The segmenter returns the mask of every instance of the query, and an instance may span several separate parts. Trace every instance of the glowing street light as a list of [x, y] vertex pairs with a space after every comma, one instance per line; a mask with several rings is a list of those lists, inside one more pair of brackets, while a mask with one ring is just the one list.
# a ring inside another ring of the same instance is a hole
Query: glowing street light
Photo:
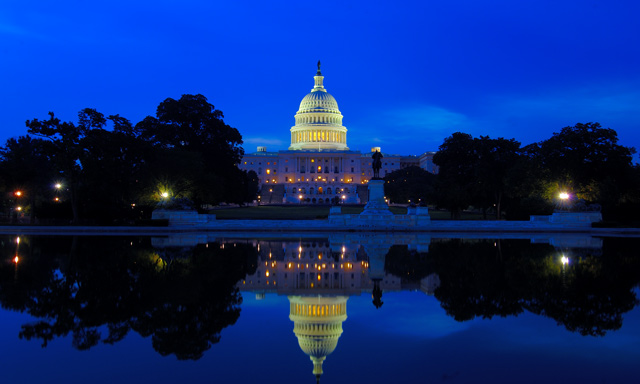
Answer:
[[560, 260], [563, 266], [565, 266], [569, 264], [570, 260], [569, 258], [564, 255], [563, 254]]
[[22, 191], [18, 190], [14, 192], [14, 195], [17, 197], [21, 197], [23, 193]]
[[567, 201], [570, 197], [569, 193], [565, 192], [560, 192], [558, 196], [560, 200]]
[[56, 183], [54, 186], [54, 187], [56, 190], [60, 190], [62, 186], [62, 184], [60, 183]]
[[169, 193], [165, 191], [166, 192], [162, 192], [161, 194], [162, 198], [166, 198], [165, 199], [169, 197]]

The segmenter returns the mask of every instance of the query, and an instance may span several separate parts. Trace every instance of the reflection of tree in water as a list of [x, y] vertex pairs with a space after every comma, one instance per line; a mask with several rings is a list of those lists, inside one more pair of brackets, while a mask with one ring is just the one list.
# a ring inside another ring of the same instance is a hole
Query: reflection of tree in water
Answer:
[[[2, 306], [23, 310], [40, 320], [33, 324], [24, 325], [19, 337], [41, 339], [44, 347], [53, 338], [72, 334], [74, 348], [87, 349], [101, 342], [112, 343], [122, 340], [131, 329], [144, 337], [151, 336], [154, 348], [163, 355], [174, 354], [180, 359], [198, 359], [213, 344], [219, 342], [221, 330], [237, 320], [240, 312], [241, 296], [235, 284], [247, 274], [256, 270], [257, 254], [253, 247], [241, 244], [223, 247], [216, 243], [199, 245], [193, 248], [167, 248], [160, 250], [161, 255], [147, 243], [121, 238], [77, 238], [59, 239], [31, 238], [30, 256], [23, 257], [25, 264], [19, 266], [19, 279], [9, 276], [5, 263], [0, 268]], [[3, 255], [11, 252], [10, 247], [3, 247]], [[66, 248], [67, 254], [60, 252]]]
[[553, 318], [568, 329], [585, 335], [602, 336], [609, 330], [619, 329], [622, 325], [622, 315], [635, 307], [639, 303], [633, 289], [640, 281], [640, 261], [632, 252], [638, 246], [627, 239], [605, 239], [603, 256], [586, 255], [578, 259], [574, 259], [564, 267], [550, 257], [546, 258], [548, 270], [555, 271], [546, 281], [535, 301], [526, 309]]
[[394, 275], [400, 277], [403, 283], [410, 282], [417, 282], [432, 273], [428, 262], [429, 254], [409, 249], [407, 245], [394, 245], [390, 247], [385, 259], [385, 263], [384, 268], [386, 272]]
[[440, 285], [435, 292], [435, 296], [449, 315], [460, 321], [483, 317], [518, 315], [525, 310], [552, 318], [569, 330], [586, 335], [604, 335], [607, 331], [619, 329], [622, 324], [622, 314], [634, 308], [638, 303], [634, 290], [640, 281], [640, 260], [632, 254], [637, 245], [637, 241], [621, 239], [605, 239], [604, 253], [597, 249], [580, 249], [569, 255], [572, 260], [570, 264], [563, 267], [559, 250], [547, 244], [532, 244], [527, 240], [474, 240], [455, 239], [431, 242], [428, 254], [411, 251], [404, 247], [392, 247], [387, 255], [385, 266], [386, 271], [407, 280], [418, 279], [435, 272], [440, 278]]

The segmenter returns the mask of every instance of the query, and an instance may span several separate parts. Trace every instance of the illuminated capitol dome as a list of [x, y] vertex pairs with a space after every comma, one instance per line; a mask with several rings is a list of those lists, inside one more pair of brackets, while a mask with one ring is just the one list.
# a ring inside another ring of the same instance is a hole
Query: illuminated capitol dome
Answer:
[[327, 92], [323, 85], [323, 78], [320, 68], [320, 62], [318, 62], [318, 70], [314, 77], [315, 85], [311, 92], [304, 97], [300, 104], [299, 109], [295, 116], [295, 124], [291, 129], [291, 145], [288, 150], [313, 149], [323, 149], [348, 150], [346, 143], [346, 134], [347, 130], [342, 124], [343, 117], [338, 108], [338, 104], [333, 96]]
[[[318, 62], [317, 72], [314, 77], [314, 88], [303, 98], [295, 115], [295, 125], [289, 129], [290, 143], [288, 149], [269, 152], [265, 146], [258, 146], [257, 151], [253, 153], [246, 153], [238, 166], [241, 170], [256, 173], [260, 190], [256, 201], [263, 204], [334, 204], [338, 202], [349, 204], [364, 204], [368, 202], [368, 193], [367, 184], [373, 176], [371, 154], [376, 151], [383, 152], [380, 147], [370, 146], [372, 152], [363, 152], [350, 149], [347, 145], [347, 130], [343, 123], [343, 116], [334, 97], [328, 93], [323, 84], [324, 79]], [[383, 153], [384, 157], [380, 171], [381, 177], [397, 170], [411, 166], [419, 166], [432, 173], [436, 173], [437, 169], [431, 160], [435, 152], [426, 152], [420, 156]]]
[[344, 296], [330, 297], [317, 296], [313, 297], [289, 296], [290, 304], [290, 318], [294, 323], [294, 332], [298, 340], [299, 345], [303, 352], [308, 355], [313, 363], [313, 372], [318, 383], [323, 372], [322, 365], [327, 356], [333, 352], [343, 331], [342, 324], [346, 319], [346, 302], [348, 297]]

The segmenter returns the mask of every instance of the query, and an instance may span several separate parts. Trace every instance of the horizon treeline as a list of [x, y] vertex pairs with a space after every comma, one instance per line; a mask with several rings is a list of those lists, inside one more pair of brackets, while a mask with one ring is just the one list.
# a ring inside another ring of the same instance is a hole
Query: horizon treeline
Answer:
[[184, 95], [178, 100], [169, 98], [160, 103], [154, 116], [148, 116], [134, 125], [128, 120], [118, 115], [105, 116], [94, 109], [87, 108], [79, 111], [77, 123], [60, 121], [51, 111], [47, 120], [26, 120], [28, 135], [10, 139], [0, 150], [0, 191], [3, 197], [1, 210], [5, 217], [14, 219], [19, 214], [28, 214], [31, 223], [51, 220], [107, 224], [128, 222], [149, 218], [153, 209], [159, 204], [198, 208], [223, 202], [240, 204], [254, 199], [257, 192], [257, 174], [240, 170], [237, 166], [243, 156], [242, 137], [238, 130], [224, 123], [222, 112], [214, 108], [203, 95]]
[[452, 218], [459, 218], [462, 211], [470, 207], [483, 212], [485, 219], [490, 214], [499, 219], [528, 220], [530, 215], [549, 215], [555, 210], [601, 210], [604, 220], [628, 222], [637, 222], [640, 214], [640, 166], [633, 164], [634, 148], [619, 145], [616, 130], [601, 127], [599, 123], [579, 123], [574, 126], [565, 127], [547, 140], [521, 147], [521, 143], [513, 139], [498, 138], [494, 140], [488, 136], [473, 137], [465, 133], [457, 132], [446, 138], [432, 160], [440, 169], [436, 176], [416, 167], [398, 170], [386, 176], [386, 193], [392, 202], [418, 202], [450, 210]]
[[[148, 219], [157, 206], [202, 210], [221, 203], [243, 204], [254, 200], [258, 192], [258, 178], [254, 171], [241, 171], [238, 166], [244, 154], [240, 131], [224, 123], [223, 114], [199, 94], [166, 99], [158, 105], [155, 116], [148, 116], [136, 124], [118, 115], [106, 116], [92, 108], [80, 110], [77, 123], [60, 121], [51, 111], [47, 120], [26, 120], [27, 135], [9, 139], [0, 150], [0, 217], [15, 221], [18, 215], [27, 215], [30, 222], [119, 224]], [[638, 220], [640, 213], [640, 167], [632, 162], [635, 148], [619, 145], [616, 131], [596, 123], [578, 124], [564, 128], [546, 140], [523, 147], [514, 139], [479, 137], [457, 132], [446, 138], [433, 159], [440, 171], [436, 176], [416, 167], [403, 168], [386, 176], [385, 193], [392, 203], [416, 203], [449, 210], [452, 218], [459, 218], [462, 211], [471, 208], [498, 219], [527, 220], [529, 215], [550, 214], [556, 209], [601, 209], [605, 220], [629, 222]], [[565, 193], [568, 199], [559, 199], [560, 193]]]

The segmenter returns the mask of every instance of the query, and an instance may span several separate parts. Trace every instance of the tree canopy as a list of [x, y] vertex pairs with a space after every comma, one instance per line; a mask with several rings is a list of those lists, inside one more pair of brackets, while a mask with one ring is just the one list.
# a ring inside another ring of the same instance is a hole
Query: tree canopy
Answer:
[[[28, 135], [17, 139], [10, 139], [0, 151], [0, 179], [4, 184], [7, 203], [11, 190], [24, 189], [23, 201], [32, 218], [46, 219], [63, 207], [70, 208], [69, 217], [75, 222], [98, 222], [106, 224], [149, 217], [155, 205], [175, 198], [187, 201], [195, 208], [226, 202], [240, 203], [253, 200], [257, 191], [257, 178], [238, 169], [237, 165], [243, 155], [242, 138], [238, 130], [224, 123], [222, 111], [216, 110], [203, 95], [183, 95], [179, 100], [168, 98], [159, 104], [155, 117], [149, 116], [134, 125], [127, 119], [118, 115], [106, 116], [94, 109], [88, 108], [79, 111], [77, 122], [63, 122], [50, 111], [48, 120], [27, 120]], [[56, 190], [54, 204], [52, 188], [56, 184], [60, 185]]]
[[521, 148], [520, 143], [512, 139], [493, 139], [486, 136], [475, 138], [468, 134], [458, 132], [446, 138], [432, 160], [440, 169], [435, 190], [435, 204], [451, 211], [455, 218], [462, 209], [472, 206], [479, 208], [486, 214], [487, 210], [493, 210], [498, 220], [505, 211], [508, 218], [525, 219], [532, 214], [549, 214], [560, 192], [569, 192], [574, 200], [581, 199], [602, 205], [604, 218], [630, 218], [624, 212], [640, 212], [640, 197], [638, 191], [640, 184], [640, 170], [632, 162], [635, 149], [619, 145], [616, 132], [609, 128], [603, 128], [597, 123], [579, 123], [574, 126], [566, 127], [546, 140]]

